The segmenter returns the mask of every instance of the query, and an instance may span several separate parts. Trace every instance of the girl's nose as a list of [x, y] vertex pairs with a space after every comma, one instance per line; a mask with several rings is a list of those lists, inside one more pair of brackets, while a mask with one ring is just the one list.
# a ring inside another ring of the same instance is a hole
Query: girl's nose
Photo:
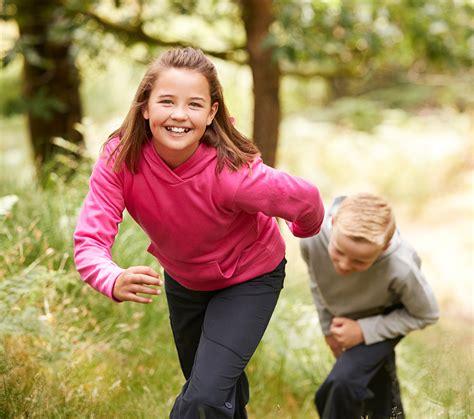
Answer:
[[188, 117], [187, 113], [182, 109], [180, 108], [175, 108], [172, 113], [171, 116], [172, 119], [177, 120], [186, 120]]

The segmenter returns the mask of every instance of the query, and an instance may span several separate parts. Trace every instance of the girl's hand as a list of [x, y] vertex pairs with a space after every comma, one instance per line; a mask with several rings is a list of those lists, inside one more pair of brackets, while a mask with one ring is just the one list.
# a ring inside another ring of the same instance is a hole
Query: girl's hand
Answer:
[[123, 301], [132, 301], [145, 304], [151, 303], [152, 299], [139, 296], [138, 293], [142, 294], [159, 295], [162, 291], [151, 286], [161, 286], [162, 282], [157, 273], [152, 268], [144, 266], [132, 266], [127, 269], [121, 274], [118, 276], [113, 289], [113, 297], [118, 300]]
[[348, 318], [340, 317], [335, 317], [332, 321], [330, 331], [335, 340], [341, 345], [343, 351], [364, 342], [364, 339], [362, 331], [358, 322], [354, 320]]

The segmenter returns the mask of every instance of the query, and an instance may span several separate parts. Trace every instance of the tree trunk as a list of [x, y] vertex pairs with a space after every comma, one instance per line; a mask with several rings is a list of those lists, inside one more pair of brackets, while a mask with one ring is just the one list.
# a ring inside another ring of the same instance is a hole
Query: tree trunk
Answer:
[[[60, 21], [65, 24], [60, 3], [56, 0], [18, 0], [17, 5], [17, 19], [21, 39], [25, 46], [23, 80], [23, 92], [26, 103], [30, 137], [39, 178], [44, 180], [44, 175], [52, 170], [70, 173], [74, 170], [85, 143], [82, 134], [75, 128], [75, 124], [82, 121], [82, 109], [79, 91], [80, 81], [79, 73], [72, 56], [71, 29], [63, 26], [60, 31], [55, 26]], [[62, 144], [58, 137], [68, 141]]]
[[264, 45], [270, 26], [274, 19], [272, 11], [272, 0], [240, 0], [241, 11], [247, 37], [246, 48], [249, 55], [249, 62], [253, 77], [254, 104], [253, 137], [262, 154], [263, 161], [270, 166], [275, 166], [278, 142], [280, 118], [281, 118], [279, 97], [280, 75], [279, 63], [273, 56], [272, 48]]

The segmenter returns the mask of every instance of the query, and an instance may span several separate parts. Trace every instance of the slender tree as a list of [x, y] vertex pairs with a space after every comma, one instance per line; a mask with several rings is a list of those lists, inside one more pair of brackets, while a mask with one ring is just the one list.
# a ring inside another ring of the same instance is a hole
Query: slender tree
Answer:
[[[396, 83], [408, 74], [418, 74], [433, 65], [444, 70], [447, 66], [472, 67], [471, 33], [469, 26], [474, 9], [468, 0], [451, 0], [427, 6], [423, 2], [408, 0], [393, 2], [388, 0], [359, 2], [352, 0], [335, 2], [280, 0], [167, 0], [159, 3], [146, 0], [115, 0], [109, 7], [109, 12], [100, 12], [103, 0], [4, 0], [3, 18], [13, 18], [18, 22], [20, 38], [13, 50], [22, 52], [24, 59], [24, 104], [28, 117], [31, 140], [39, 173], [59, 160], [65, 161], [67, 167], [73, 167], [83, 143], [83, 137], [75, 128], [82, 116], [79, 88], [80, 80], [73, 53], [74, 35], [77, 28], [86, 24], [88, 29], [114, 35], [127, 45], [143, 43], [151, 50], [156, 47], [192, 46], [199, 47], [209, 56], [251, 66], [254, 96], [253, 136], [267, 164], [275, 165], [281, 114], [279, 95], [281, 78], [286, 75], [305, 77], [319, 77], [326, 80], [335, 98], [350, 94], [360, 94], [372, 87]], [[214, 32], [222, 47], [218, 49], [207, 48], [198, 33], [188, 38], [170, 39], [165, 28], [177, 16], [197, 19]]]
[[23, 103], [27, 115], [29, 132], [35, 161], [40, 178], [46, 170], [57, 170], [60, 166], [68, 171], [74, 170], [84, 144], [83, 136], [76, 128], [82, 119], [82, 108], [79, 92], [80, 78], [73, 54], [73, 45], [70, 31], [62, 30], [61, 26], [66, 22], [61, 3], [56, 0], [44, 0], [40, 2], [33, 0], [17, 0], [14, 17], [18, 24], [24, 61], [23, 72]]
[[240, 0], [243, 21], [246, 34], [246, 48], [253, 77], [254, 108], [253, 129], [253, 138], [261, 151], [263, 159], [267, 164], [274, 166], [276, 162], [276, 155], [279, 132], [279, 124], [281, 117], [279, 94], [281, 73], [279, 63], [270, 44], [266, 42], [270, 31], [270, 27], [274, 20], [272, 0]]

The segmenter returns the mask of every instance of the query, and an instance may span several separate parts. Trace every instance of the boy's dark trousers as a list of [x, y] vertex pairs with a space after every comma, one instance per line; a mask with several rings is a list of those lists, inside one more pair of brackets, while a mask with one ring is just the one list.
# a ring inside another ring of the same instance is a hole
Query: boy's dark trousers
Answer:
[[391, 418], [400, 419], [404, 418], [399, 385], [396, 372], [395, 353], [394, 348], [401, 338], [379, 342], [371, 345], [360, 344], [342, 353], [328, 376], [316, 393], [315, 401], [317, 409], [322, 419], [358, 419], [365, 417], [376, 419], [387, 419]]
[[177, 398], [170, 414], [171, 419], [225, 419], [247, 419], [246, 406], [249, 400], [249, 388], [244, 369], [255, 351], [269, 322], [277, 302], [284, 281], [286, 260], [284, 258], [274, 271], [240, 284], [216, 291], [194, 291], [184, 288], [165, 272], [165, 287], [169, 309], [171, 326], [182, 370], [187, 380]]

